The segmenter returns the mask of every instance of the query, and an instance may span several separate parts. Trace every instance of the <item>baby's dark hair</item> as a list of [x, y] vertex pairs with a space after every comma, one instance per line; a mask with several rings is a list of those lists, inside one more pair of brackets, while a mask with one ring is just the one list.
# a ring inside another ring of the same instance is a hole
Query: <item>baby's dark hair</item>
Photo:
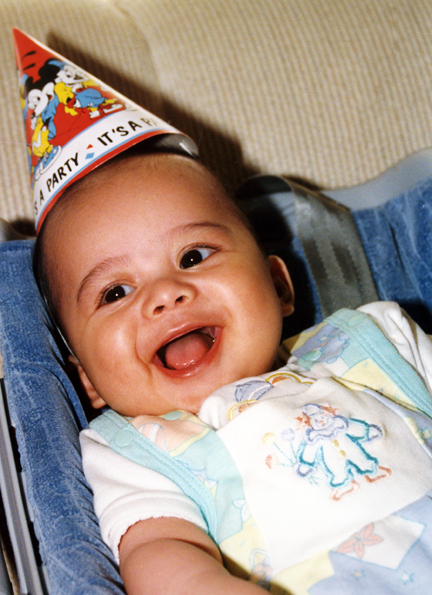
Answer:
[[[47, 227], [47, 222], [45, 221], [36, 239], [33, 251], [33, 272], [40, 293], [44, 301], [47, 310], [55, 326], [64, 334], [64, 331], [62, 327], [58, 310], [57, 300], [54, 298], [52, 285], [50, 282], [50, 275], [48, 269], [45, 248], [46, 233]], [[62, 201], [67, 198], [68, 192], [66, 191], [61, 197], [55, 207]]]
[[[63, 193], [46, 218], [36, 240], [33, 253], [33, 271], [39, 289], [51, 318], [63, 336], [67, 340], [59, 311], [60, 295], [61, 288], [52, 283], [56, 276], [48, 262], [47, 253], [47, 240], [50, 228], [73, 207], [73, 199], [75, 195], [85, 190], [87, 185], [91, 182], [91, 173], [77, 181]], [[228, 208], [239, 218], [242, 223], [256, 239], [256, 235], [247, 216], [235, 199], [232, 194], [221, 181], [218, 176], [207, 167], [200, 163], [198, 165], [209, 173], [214, 185], [222, 190], [220, 194], [226, 202]], [[122, 163], [128, 158], [140, 156], [154, 156], [162, 153], [169, 155], [173, 153], [165, 150], [149, 150], [148, 144], [145, 151], [139, 148], [132, 148], [117, 156], [94, 170], [100, 172], [107, 168], [122, 167]], [[151, 167], [151, 159], [148, 166]], [[187, 160], [192, 159], [185, 156]]]

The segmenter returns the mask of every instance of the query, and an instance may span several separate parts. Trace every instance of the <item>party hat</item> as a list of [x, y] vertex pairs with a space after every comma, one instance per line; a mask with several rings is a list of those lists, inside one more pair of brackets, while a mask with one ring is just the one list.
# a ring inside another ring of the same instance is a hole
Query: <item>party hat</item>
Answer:
[[198, 152], [195, 144], [190, 138], [162, 120], [128, 99], [96, 78], [18, 29], [13, 29], [15, 52], [20, 81], [21, 105], [25, 128], [31, 184], [37, 231], [39, 231], [46, 216], [65, 189], [98, 166], [135, 144], [156, 136], [159, 144], [171, 150], [195, 157]]

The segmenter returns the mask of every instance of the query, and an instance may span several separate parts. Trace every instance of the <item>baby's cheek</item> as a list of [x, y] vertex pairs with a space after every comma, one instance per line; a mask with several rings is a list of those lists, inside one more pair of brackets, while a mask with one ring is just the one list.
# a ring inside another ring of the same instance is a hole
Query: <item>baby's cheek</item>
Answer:
[[128, 347], [130, 343], [124, 330], [121, 326], [110, 325], [104, 325], [96, 328], [90, 329], [84, 334], [80, 342], [79, 351], [84, 353], [82, 359], [87, 361], [89, 366], [93, 369], [96, 374], [102, 378], [109, 375], [114, 372], [117, 374], [121, 373], [123, 367], [128, 358]]

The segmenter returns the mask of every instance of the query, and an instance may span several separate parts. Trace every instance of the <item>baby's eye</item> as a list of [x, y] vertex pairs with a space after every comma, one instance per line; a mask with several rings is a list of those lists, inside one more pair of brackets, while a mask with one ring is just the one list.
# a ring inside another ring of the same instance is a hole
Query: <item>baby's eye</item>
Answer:
[[123, 298], [134, 290], [134, 288], [127, 285], [118, 285], [113, 287], [112, 287], [104, 294], [103, 299], [103, 304], [112, 303], [119, 300]]
[[182, 257], [180, 263], [180, 267], [183, 269], [190, 268], [200, 263], [211, 255], [215, 250], [210, 248], [204, 247], [198, 247], [187, 251]]

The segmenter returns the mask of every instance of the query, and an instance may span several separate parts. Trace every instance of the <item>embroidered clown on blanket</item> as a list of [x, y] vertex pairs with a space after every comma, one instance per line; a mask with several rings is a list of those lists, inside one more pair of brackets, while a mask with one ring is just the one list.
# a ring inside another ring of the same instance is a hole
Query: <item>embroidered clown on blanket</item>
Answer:
[[314, 473], [319, 467], [326, 476], [329, 487], [334, 488], [333, 497], [340, 498], [343, 494], [360, 487], [355, 477], [362, 476], [369, 482], [385, 477], [390, 474], [391, 470], [379, 465], [378, 459], [370, 454], [367, 449], [367, 443], [382, 437], [383, 433], [379, 426], [359, 419], [349, 418], [336, 414], [331, 406], [326, 406], [310, 403], [302, 408], [303, 417], [298, 421], [301, 426], [305, 426], [294, 470], [301, 477], [307, 477]]

